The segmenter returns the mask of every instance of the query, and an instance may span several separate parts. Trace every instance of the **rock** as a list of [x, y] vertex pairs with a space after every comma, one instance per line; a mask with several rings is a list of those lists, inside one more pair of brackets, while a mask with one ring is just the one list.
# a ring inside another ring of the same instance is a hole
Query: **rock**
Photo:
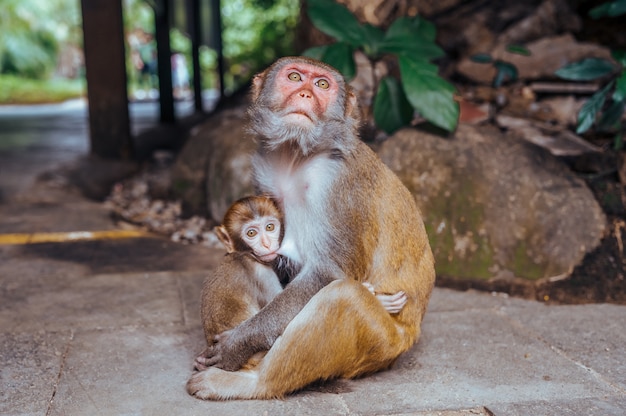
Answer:
[[548, 109], [548, 112], [551, 117], [544, 120], [547, 121], [554, 122], [559, 125], [569, 127], [573, 127], [577, 125], [577, 115], [586, 100], [582, 99], [578, 99], [571, 95], [566, 96], [559, 96], [547, 98], [541, 101], [541, 105]]
[[220, 222], [227, 208], [238, 198], [253, 193], [250, 157], [256, 147], [255, 142], [245, 133], [245, 106], [222, 111], [206, 123], [195, 128], [192, 132], [190, 138], [177, 159], [172, 172], [172, 179], [174, 191], [183, 201], [186, 213], [201, 214]]
[[[493, 50], [487, 52], [495, 59], [505, 61], [514, 65], [518, 71], [518, 77], [523, 80], [548, 79], [555, 78], [554, 72], [566, 65], [590, 57], [612, 59], [610, 49], [591, 43], [577, 42], [571, 34], [566, 34], [558, 36], [547, 37], [525, 45], [531, 55], [526, 56], [508, 52], [505, 44], [500, 44]], [[457, 71], [464, 76], [476, 82], [490, 84], [493, 80], [496, 70], [492, 65], [473, 62], [468, 57], [461, 60], [457, 66]]]
[[440, 13], [444, 11], [452, 9], [458, 6], [464, 2], [464, 0], [415, 0], [411, 1], [408, 1], [409, 5], [408, 11], [411, 12], [414, 8], [419, 15], [427, 17]]
[[467, 57], [478, 53], [490, 53], [497, 45], [520, 44], [526, 44], [541, 38], [567, 32], [575, 32], [579, 30], [581, 25], [580, 18], [571, 9], [566, 0], [530, 0], [523, 2], [502, 1], [498, 2], [487, 2], [480, 0], [469, 0], [444, 13], [439, 13], [434, 22], [437, 26], [438, 32], [437, 40], [440, 44], [450, 55], [455, 56]]
[[414, 195], [423, 214], [435, 257], [438, 274], [460, 279], [488, 279], [496, 277], [516, 277], [530, 279], [552, 278], [570, 273], [586, 254], [598, 245], [606, 227], [606, 218], [588, 187], [561, 162], [543, 149], [503, 135], [497, 129], [490, 126], [460, 125], [453, 139], [449, 140], [412, 129], [401, 130], [381, 145], [378, 155], [395, 172]]
[[518, 118], [505, 115], [498, 115], [494, 118], [499, 126], [508, 129], [515, 137], [520, 138], [541, 147], [546, 149], [555, 156], [579, 156], [588, 153], [600, 153], [602, 149], [585, 140], [568, 130], [561, 127], [555, 127], [551, 124], [522, 118]]
[[503, 47], [513, 44], [524, 44], [544, 37], [566, 32], [576, 32], [580, 30], [582, 26], [582, 22], [579, 16], [573, 12], [567, 0], [545, 0], [530, 14], [515, 23], [508, 26], [506, 30], [499, 35], [497, 40], [499, 45]]

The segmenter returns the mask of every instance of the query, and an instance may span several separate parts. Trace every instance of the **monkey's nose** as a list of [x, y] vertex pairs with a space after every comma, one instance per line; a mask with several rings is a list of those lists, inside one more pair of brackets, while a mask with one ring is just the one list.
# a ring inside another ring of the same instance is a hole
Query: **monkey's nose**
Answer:
[[304, 90], [303, 90], [299, 92], [299, 96], [302, 98], [311, 98], [312, 96], [311, 92]]

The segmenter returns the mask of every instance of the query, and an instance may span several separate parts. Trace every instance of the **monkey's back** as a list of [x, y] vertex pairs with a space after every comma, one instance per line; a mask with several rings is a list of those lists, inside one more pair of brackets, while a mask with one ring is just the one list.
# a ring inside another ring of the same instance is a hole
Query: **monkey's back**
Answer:
[[343, 246], [336, 247], [331, 254], [351, 278], [370, 282], [380, 293], [395, 293], [400, 290], [406, 291], [409, 300], [405, 308], [394, 319], [405, 327], [411, 345], [419, 333], [419, 328], [435, 282], [434, 260], [420, 212], [412, 195], [400, 180], [367, 145], [359, 141], [354, 150], [346, 158], [346, 166], [343, 179], [334, 185], [333, 195], [342, 194], [342, 198], [349, 200], [350, 204], [329, 202], [343, 220], [336, 221], [337, 230], [342, 236]]

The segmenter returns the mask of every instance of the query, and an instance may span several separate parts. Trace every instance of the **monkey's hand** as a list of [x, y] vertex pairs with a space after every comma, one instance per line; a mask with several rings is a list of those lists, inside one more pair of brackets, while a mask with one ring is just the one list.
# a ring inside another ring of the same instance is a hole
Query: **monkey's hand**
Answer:
[[239, 329], [235, 328], [216, 335], [213, 340], [213, 344], [208, 347], [205, 351], [204, 357], [202, 364], [206, 366], [213, 366], [228, 371], [235, 371], [240, 369], [253, 354], [257, 351], [251, 347], [251, 343], [246, 342], [246, 337], [241, 336]]
[[408, 299], [406, 295], [402, 290], [398, 292], [390, 295], [384, 294], [376, 294], [377, 299], [381, 302], [382, 306], [386, 309], [388, 313], [393, 314], [399, 314], [407, 302]]
[[398, 314], [406, 304], [408, 299], [404, 291], [400, 291], [392, 295], [377, 293], [375, 290], [373, 285], [367, 282], [362, 283], [379, 301], [388, 313], [393, 314]]
[[209, 366], [207, 363], [208, 359], [207, 358], [207, 354], [208, 348], [204, 350], [195, 358], [194, 363], [194, 370], [202, 371], [207, 369]]

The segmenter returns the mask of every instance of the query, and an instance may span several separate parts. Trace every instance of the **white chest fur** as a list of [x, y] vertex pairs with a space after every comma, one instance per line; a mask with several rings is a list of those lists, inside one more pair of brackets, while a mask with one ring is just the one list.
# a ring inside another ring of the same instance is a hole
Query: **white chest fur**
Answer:
[[[280, 204], [284, 214], [285, 222], [285, 233], [281, 247], [280, 253], [301, 264], [310, 256], [316, 256], [315, 247], [323, 247], [328, 237], [328, 218], [326, 218], [326, 206], [329, 196], [329, 191], [336, 176], [340, 164], [326, 155], [322, 154], [303, 161], [284, 158], [265, 159], [262, 163], [257, 163], [255, 173], [260, 190], [273, 196]], [[305, 253], [301, 247], [308, 247]]]
[[254, 267], [255, 280], [257, 287], [256, 293], [258, 294], [258, 302], [262, 307], [271, 301], [276, 295], [282, 291], [282, 287], [275, 273], [270, 266], [264, 265], [257, 262]]

